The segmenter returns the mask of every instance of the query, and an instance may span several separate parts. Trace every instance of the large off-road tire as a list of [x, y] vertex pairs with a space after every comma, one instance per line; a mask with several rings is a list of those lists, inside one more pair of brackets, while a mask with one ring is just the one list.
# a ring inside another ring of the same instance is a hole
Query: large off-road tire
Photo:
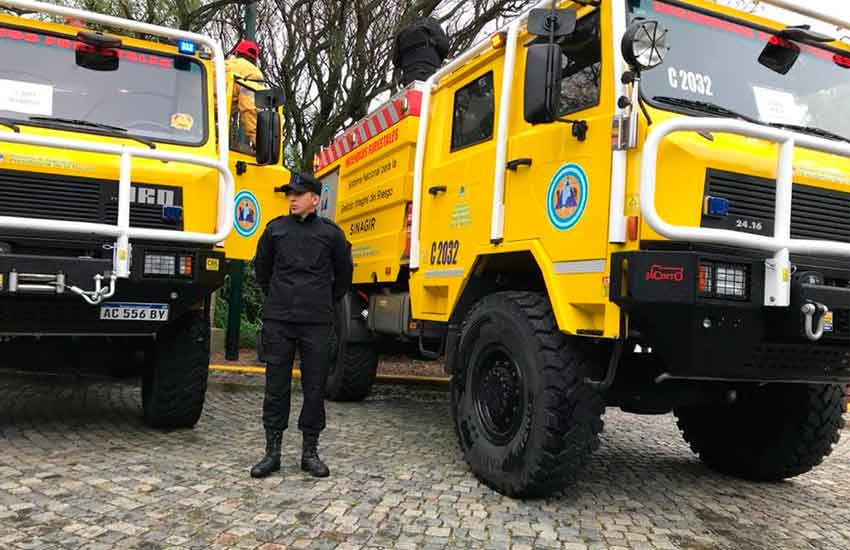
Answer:
[[353, 343], [341, 338], [341, 321], [339, 317], [341, 313], [338, 310], [329, 344], [330, 358], [325, 393], [326, 398], [332, 401], [349, 402], [362, 401], [368, 397], [376, 378], [378, 363], [378, 354], [374, 345], [370, 343]]
[[201, 312], [192, 312], [158, 335], [149, 365], [143, 377], [142, 394], [144, 421], [150, 427], [161, 429], [191, 428], [198, 422], [203, 410], [208, 378], [210, 347], [210, 331], [209, 322]]
[[822, 462], [838, 441], [844, 422], [842, 416], [845, 407], [843, 387], [835, 385], [774, 384], [742, 392], [737, 402], [731, 405], [720, 405], [683, 407], [675, 410], [679, 427], [691, 448], [707, 466], [719, 472], [751, 481], [775, 481], [793, 477], [807, 472]]
[[577, 341], [559, 332], [549, 302], [543, 294], [529, 292], [505, 292], [491, 295], [480, 301], [467, 315], [460, 339], [451, 386], [452, 410], [458, 439], [465, 459], [476, 476], [488, 486], [511, 497], [532, 497], [550, 495], [567, 485], [582, 468], [599, 444], [604, 405], [600, 396], [583, 383], [590, 362]]

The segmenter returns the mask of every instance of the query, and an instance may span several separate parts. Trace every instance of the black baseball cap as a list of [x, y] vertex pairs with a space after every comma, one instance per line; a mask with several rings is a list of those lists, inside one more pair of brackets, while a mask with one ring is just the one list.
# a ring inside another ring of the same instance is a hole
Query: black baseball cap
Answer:
[[277, 189], [286, 194], [294, 193], [299, 194], [311, 192], [321, 196], [322, 188], [322, 183], [315, 178], [309, 175], [300, 173], [292, 172], [290, 182]]

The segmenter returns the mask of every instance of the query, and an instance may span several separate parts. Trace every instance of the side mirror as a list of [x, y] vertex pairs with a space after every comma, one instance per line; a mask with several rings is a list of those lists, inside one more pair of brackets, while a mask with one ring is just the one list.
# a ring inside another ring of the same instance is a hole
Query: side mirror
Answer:
[[801, 52], [801, 48], [792, 42], [783, 38], [776, 36], [772, 36], [768, 43], [758, 58], [759, 63], [779, 74], [786, 75], [796, 63]]
[[561, 67], [562, 54], [560, 46], [556, 44], [533, 44], [527, 47], [527, 56], [524, 89], [524, 116], [526, 121], [532, 124], [549, 123], [557, 119], [558, 103], [560, 97]]
[[284, 104], [285, 98], [283, 91], [278, 88], [270, 88], [272, 89], [259, 90], [255, 92], [255, 102], [258, 109], [275, 109]]
[[260, 110], [257, 114], [256, 154], [257, 164], [263, 166], [276, 164], [280, 161], [281, 147], [281, 118], [278, 112], [273, 110]]
[[659, 22], [652, 20], [638, 20], [632, 23], [624, 35], [621, 46], [623, 57], [632, 69], [640, 72], [649, 70], [663, 63], [665, 57], [669, 49], [667, 38], [668, 31], [660, 26]]

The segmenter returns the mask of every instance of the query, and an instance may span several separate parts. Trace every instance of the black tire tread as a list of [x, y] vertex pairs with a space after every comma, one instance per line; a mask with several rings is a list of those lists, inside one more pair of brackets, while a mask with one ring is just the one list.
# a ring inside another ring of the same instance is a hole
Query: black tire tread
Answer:
[[[719, 413], [714, 407], [692, 407], [675, 410], [678, 424], [685, 440], [706, 465], [722, 473], [752, 481], [776, 481], [797, 476], [809, 471], [821, 463], [831, 453], [845, 423], [842, 416], [845, 410], [843, 386], [835, 385], [802, 385], [794, 387], [778, 388], [753, 405], [760, 410], [773, 409], [778, 403], [784, 403], [783, 407], [775, 412], [775, 421], [786, 425], [779, 437], [771, 438], [764, 433], [764, 417], [758, 417], [760, 421], [756, 422], [735, 414], [730, 407]], [[797, 399], [792, 398], [797, 392]]]
[[202, 414], [209, 375], [210, 337], [209, 322], [201, 312], [189, 314], [159, 336], [152, 363], [143, 383], [143, 407], [145, 423], [152, 428], [161, 429], [193, 428]]
[[[469, 312], [467, 320], [474, 318], [479, 310], [495, 300], [507, 300], [518, 306], [535, 335], [540, 354], [544, 359], [544, 373], [547, 380], [543, 397], [547, 419], [543, 444], [525, 459], [530, 465], [529, 481], [522, 487], [500, 485], [480, 476], [480, 480], [490, 488], [512, 497], [543, 497], [561, 490], [573, 480], [577, 472], [584, 468], [593, 452], [599, 447], [599, 435], [603, 429], [604, 403], [600, 395], [586, 386], [581, 373], [587, 372], [588, 359], [572, 341], [558, 329], [550, 303], [545, 295], [537, 292], [509, 291], [491, 295], [478, 302]], [[462, 330], [466, 331], [468, 320]]]
[[377, 374], [378, 360], [378, 354], [371, 344], [358, 344], [346, 343], [341, 358], [336, 366], [342, 380], [334, 384], [328, 384], [328, 389], [326, 397], [332, 401], [345, 402], [357, 402], [365, 400], [370, 394]]

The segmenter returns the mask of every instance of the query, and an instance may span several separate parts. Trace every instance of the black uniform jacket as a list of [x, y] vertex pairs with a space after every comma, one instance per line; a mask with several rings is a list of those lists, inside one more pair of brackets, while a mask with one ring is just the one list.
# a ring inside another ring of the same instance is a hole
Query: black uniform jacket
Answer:
[[335, 303], [345, 295], [351, 285], [353, 269], [350, 246], [340, 228], [330, 220], [311, 214], [303, 219], [293, 216], [283, 216], [270, 221], [259, 241], [255, 260], [256, 278], [266, 297], [263, 319], [308, 324], [332, 324]]

